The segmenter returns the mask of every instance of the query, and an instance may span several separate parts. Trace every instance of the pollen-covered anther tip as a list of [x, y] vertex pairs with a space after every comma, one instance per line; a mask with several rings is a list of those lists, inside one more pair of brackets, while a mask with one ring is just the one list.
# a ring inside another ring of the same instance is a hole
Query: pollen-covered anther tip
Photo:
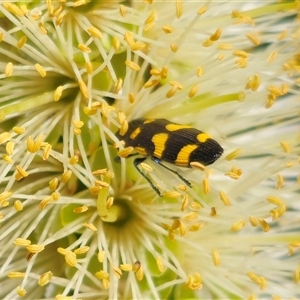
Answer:
[[239, 220], [235, 222], [234, 222], [231, 227], [231, 230], [235, 232], [240, 231], [246, 224], [247, 223], [243, 220]]
[[170, 198], [178, 198], [182, 196], [181, 193], [180, 193], [176, 191], [168, 191], [163, 193], [163, 197]]
[[202, 279], [199, 273], [194, 273], [194, 275], [190, 274], [189, 274], [185, 284], [185, 287], [192, 290], [198, 290], [202, 288]]
[[221, 28], [218, 28], [210, 37], [209, 39], [212, 41], [217, 41], [220, 37], [222, 32]]
[[68, 265], [72, 267], [76, 266], [77, 262], [76, 255], [73, 251], [69, 250], [66, 250], [65, 254], [64, 257], [65, 255], [65, 260]]
[[146, 88], [150, 88], [155, 86], [159, 84], [159, 81], [157, 80], [149, 80], [151, 81], [147, 81], [144, 85], [143, 87]]
[[190, 165], [192, 168], [203, 171], [205, 170], [205, 166], [202, 164], [198, 162], [191, 162]]
[[231, 202], [228, 196], [225, 192], [221, 191], [219, 193], [221, 201], [225, 204], [223, 205], [230, 206], [231, 204]]
[[241, 155], [242, 149], [240, 148], [238, 148], [228, 154], [227, 156], [226, 154], [225, 160], [230, 161], [236, 158]]
[[47, 284], [51, 281], [53, 274], [51, 271], [49, 271], [41, 275], [38, 281], [38, 285], [41, 286], [43, 286]]
[[204, 178], [202, 181], [203, 191], [206, 196], [210, 191], [210, 185], [208, 179], [209, 178]]
[[84, 81], [83, 80], [79, 80], [78, 82], [79, 88], [82, 94], [85, 98], [89, 98], [89, 92], [87, 87]]
[[25, 273], [21, 272], [12, 271], [10, 272], [6, 275], [10, 278], [23, 278], [25, 277]]
[[167, 34], [169, 34], [173, 32], [173, 29], [171, 25], [164, 25], [163, 27], [162, 25], [162, 30]]
[[63, 90], [63, 86], [58, 86], [55, 91], [54, 94], [53, 98], [54, 102], [55, 102], [59, 101], [62, 95]]
[[5, 71], [4, 72], [6, 77], [10, 77], [12, 75], [13, 71], [13, 64], [12, 62], [8, 62], [5, 68]]
[[270, 226], [264, 219], [260, 218], [258, 218], [259, 225], [264, 232], [268, 232], [270, 230]]
[[73, 212], [78, 214], [81, 213], [85, 212], [86, 211], [89, 209], [88, 206], [82, 205], [84, 206], [74, 208], [73, 211]]
[[109, 197], [106, 202], [106, 208], [108, 209], [113, 206], [114, 201], [114, 197]]
[[126, 16], [126, 12], [127, 12], [126, 6], [122, 5], [120, 5], [119, 8], [119, 12], [122, 17], [125, 17]]
[[126, 60], [125, 63], [125, 65], [129, 68], [134, 71], [138, 71], [140, 70], [140, 66], [136, 63], [132, 61], [128, 60]]
[[197, 12], [197, 14], [201, 15], [205, 13], [207, 10], [207, 6], [202, 6]]
[[117, 155], [122, 158], [125, 158], [129, 156], [134, 150], [134, 148], [130, 146], [131, 147], [127, 147], [119, 151], [118, 151]]
[[113, 272], [117, 279], [120, 279], [122, 274], [122, 273], [121, 269], [115, 266], [112, 266], [112, 268]]
[[183, 13], [183, 4], [181, 0], [176, 0], [176, 16], [178, 20], [182, 15]]
[[92, 231], [96, 232], [97, 231], [97, 227], [91, 223], [84, 223], [83, 226], [86, 227], [86, 228], [91, 230]]
[[88, 4], [87, 3], [86, 0], [78, 0], [73, 2], [73, 7], [78, 7], [84, 5]]
[[129, 126], [128, 128], [128, 124], [127, 120], [124, 120], [121, 124], [121, 125], [119, 133], [121, 136], [124, 136], [128, 130]]
[[39, 64], [37, 64], [39, 63], [35, 64], [35, 67], [37, 71], [40, 75], [42, 78], [46, 77], [46, 72], [44, 68]]
[[102, 38], [102, 32], [101, 34], [100, 30], [93, 26], [92, 26], [87, 29], [87, 30], [90, 35], [95, 38]]
[[31, 244], [32, 245], [29, 245], [25, 248], [29, 251], [28, 252], [35, 254], [43, 251], [45, 247], [44, 245]]

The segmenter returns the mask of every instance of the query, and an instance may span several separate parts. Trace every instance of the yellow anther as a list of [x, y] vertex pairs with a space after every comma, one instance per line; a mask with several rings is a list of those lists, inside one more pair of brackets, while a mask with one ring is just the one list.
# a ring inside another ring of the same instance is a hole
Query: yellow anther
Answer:
[[[119, 93], [121, 91], [123, 84], [123, 80], [122, 78], [118, 78], [117, 83], [116, 81], [114, 91], [116, 94]], [[104, 105], [103, 103], [102, 106]]]
[[20, 200], [16, 200], [14, 203], [14, 207], [16, 211], [22, 211], [23, 209], [23, 204]]
[[114, 274], [117, 278], [118, 279], [120, 279], [121, 278], [122, 272], [120, 268], [113, 266], [112, 267]]
[[38, 281], [38, 285], [41, 286], [43, 286], [47, 284], [51, 281], [53, 274], [51, 271], [49, 271], [41, 275]]
[[162, 79], [166, 79], [168, 74], [168, 67], [166, 66], [164, 66], [161, 71], [160, 74], [160, 75]]
[[17, 48], [21, 49], [25, 44], [27, 41], [27, 36], [23, 36], [18, 40], [17, 44]]
[[14, 147], [15, 143], [10, 141], [8, 142], [7, 143], [5, 149], [6, 147], [6, 153], [11, 156], [12, 154], [13, 156]]
[[82, 213], [88, 210], [88, 207], [84, 205], [83, 206], [74, 208], [73, 211], [75, 213]]
[[247, 223], [243, 220], [240, 220], [232, 224], [231, 229], [231, 230], [236, 232], [242, 229], [246, 224]]
[[257, 35], [258, 34], [254, 34], [248, 33], [250, 34], [246, 34], [246, 36], [251, 43], [255, 46], [258, 46], [260, 43], [260, 41]]
[[173, 29], [171, 25], [166, 25], [162, 27], [163, 31], [167, 34], [168, 34], [172, 33]]
[[220, 257], [218, 251], [215, 249], [213, 249], [211, 255], [212, 255], [212, 259], [215, 266], [219, 266], [221, 263]]
[[83, 52], [86, 53], [91, 53], [91, 49], [87, 46], [83, 44], [78, 44], [78, 49]]
[[189, 221], [197, 219], [199, 216], [200, 215], [196, 212], [191, 212], [189, 213], [184, 216], [183, 215], [183, 219]]
[[208, 47], [212, 46], [214, 42], [212, 40], [208, 39], [206, 40], [202, 43], [203, 48], [204, 47]]
[[167, 191], [169, 192], [164, 192], [163, 195], [163, 197], [170, 198], [174, 198], [174, 199], [178, 198], [182, 196], [181, 193], [180, 193], [176, 191]]
[[26, 248], [30, 253], [34, 253], [34, 254], [42, 252], [44, 249], [44, 245], [30, 244], [32, 245], [28, 245]]
[[102, 38], [102, 32], [101, 34], [100, 30], [93, 26], [92, 26], [87, 29], [87, 30], [90, 35], [95, 38]]
[[197, 231], [201, 229], [203, 226], [203, 224], [201, 223], [196, 223], [188, 227], [188, 230], [194, 232], [192, 231]]
[[12, 75], [13, 71], [13, 64], [12, 62], [8, 62], [5, 68], [4, 74], [5, 72], [6, 77], [10, 77]]
[[72, 176], [72, 172], [71, 170], [67, 170], [67, 171], [63, 173], [61, 178], [61, 182], [65, 183], [70, 180], [71, 176]]
[[[17, 127], [13, 127], [13, 132], [17, 134], [21, 134], [25, 132], [25, 128], [24, 127], [20, 127], [16, 126]], [[0, 136], [1, 138], [1, 134]]]
[[177, 52], [178, 48], [179, 47], [175, 44], [171, 44], [170, 47], [173, 53], [174, 51], [174, 53]]
[[233, 55], [239, 57], [244, 58], [248, 58], [249, 54], [244, 51], [240, 50], [234, 50], [232, 53]]
[[208, 179], [209, 178], [204, 178], [202, 182], [203, 190], [204, 194], [205, 194], [207, 195], [210, 191], [210, 185]]
[[150, 88], [155, 86], [159, 84], [159, 81], [157, 80], [150, 80], [152, 81], [148, 81], [144, 84], [144, 88]]
[[82, 94], [85, 98], [88, 98], [89, 96], [89, 92], [87, 87], [84, 81], [83, 80], [79, 80], [78, 83], [80, 90]]
[[66, 252], [64, 256], [65, 256], [65, 260], [68, 265], [72, 267], [76, 266], [77, 262], [76, 255], [73, 251], [69, 250], [66, 250]]
[[134, 71], [138, 71], [140, 70], [140, 66], [132, 61], [126, 60], [125, 63], [126, 67], [127, 66]]
[[197, 12], [197, 14], [201, 15], [205, 13], [207, 10], [207, 6], [202, 6]]
[[127, 16], [126, 15], [127, 10], [125, 6], [124, 5], [120, 5], [119, 8], [120, 15], [123, 17]]
[[11, 197], [13, 193], [10, 191], [5, 191], [1, 193], [0, 194], [0, 204], [1, 204], [5, 201], [6, 201]]
[[28, 174], [22, 167], [18, 165], [17, 167], [16, 165], [16, 170], [17, 172], [15, 177], [19, 180], [28, 176]]
[[118, 152], [117, 154], [119, 154], [117, 155], [123, 158], [125, 158], [133, 152], [134, 148], [132, 147], [127, 147], [123, 149], [119, 151]]
[[264, 219], [260, 218], [258, 220], [260, 226], [264, 232], [268, 232], [270, 230], [270, 226], [269, 225]]
[[17, 272], [11, 271], [13, 272], [10, 272], [6, 275], [10, 278], [23, 278], [25, 277], [25, 273], [21, 272]]
[[232, 50], [233, 48], [234, 47], [230, 44], [229, 44], [221, 43], [223, 44], [219, 44], [217, 47], [218, 49], [223, 50]]
[[189, 196], [187, 195], [186, 194], [183, 198], [181, 207], [181, 211], [184, 211], [187, 207], [189, 203]]
[[200, 210], [202, 207], [200, 203], [195, 201], [192, 201], [191, 204], [190, 203], [192, 209], [196, 210]]
[[282, 175], [278, 174], [277, 175], [277, 180], [276, 187], [274, 187], [278, 190], [281, 189], [284, 184], [284, 180]]
[[44, 68], [39, 64], [37, 64], [39, 63], [35, 64], [35, 67], [37, 71], [40, 75], [42, 78], [46, 77], [46, 72]]
[[231, 204], [231, 202], [229, 198], [225, 192], [221, 191], [219, 193], [221, 201], [227, 206], [230, 206]]
[[166, 96], [167, 98], [171, 98], [176, 92], [178, 88], [179, 87], [175, 85], [173, 86], [172, 87], [167, 93]]
[[52, 197], [49, 196], [45, 198], [40, 202], [39, 207], [40, 210], [46, 209], [45, 208], [49, 203], [53, 201]]
[[84, 254], [89, 251], [90, 247], [88, 246], [85, 246], [78, 248], [75, 250], [74, 251], [75, 254], [77, 255]]
[[249, 216], [249, 221], [251, 225], [251, 226], [256, 227], [259, 225], [259, 222], [257, 218], [253, 216]]
[[220, 37], [222, 32], [221, 28], [218, 28], [210, 37], [209, 39], [212, 41], [217, 41]]
[[20, 238], [16, 238], [18, 239], [15, 239], [13, 243], [17, 246], [26, 247], [30, 245], [31, 243], [31, 241], [27, 239]]
[[164, 268], [165, 269], [162, 257], [160, 257], [160, 256], [156, 258], [156, 262], [159, 272], [162, 272], [160, 273], [164, 272]]
[[240, 148], [238, 148], [236, 149], [228, 154], [229, 155], [226, 155], [225, 159], [228, 161], [230, 161], [234, 159], [240, 155], [242, 151], [242, 149]]
[[126, 32], [124, 36], [124, 39], [125, 41], [130, 47], [134, 44], [133, 35], [131, 32]]
[[182, 15], [183, 11], [183, 5], [181, 0], [176, 0], [176, 16], [178, 20]]
[[198, 91], [199, 86], [196, 84], [192, 86], [188, 94], [188, 97], [191, 98], [195, 96]]
[[157, 17], [157, 13], [156, 10], [152, 10], [147, 18], [144, 23], [144, 24], [148, 24], [151, 23], [155, 21]]
[[136, 51], [143, 50], [146, 46], [147, 45], [143, 42], [136, 42], [134, 43], [130, 46], [130, 47], [132, 51]]
[[101, 270], [97, 272], [96, 271], [95, 275], [98, 279], [103, 280], [103, 279], [107, 279], [109, 278], [109, 274], [106, 272], [102, 270]]
[[291, 151], [291, 149], [288, 143], [284, 141], [282, 141], [281, 140], [280, 145], [285, 153], [290, 153]]
[[132, 92], [128, 94], [128, 102], [131, 104], [135, 102], [135, 97], [133, 93]]
[[95, 227], [96, 226], [91, 223], [84, 223], [83, 226], [91, 230], [92, 231], [96, 232], [97, 230], [97, 228]]
[[105, 251], [99, 251], [97, 255], [97, 258], [100, 263], [103, 263], [105, 256]]
[[3, 144], [11, 139], [11, 134], [8, 132], [4, 132], [0, 134], [0, 145]]
[[120, 268], [122, 271], [126, 271], [127, 272], [132, 271], [132, 265], [128, 264], [122, 264], [121, 263]]

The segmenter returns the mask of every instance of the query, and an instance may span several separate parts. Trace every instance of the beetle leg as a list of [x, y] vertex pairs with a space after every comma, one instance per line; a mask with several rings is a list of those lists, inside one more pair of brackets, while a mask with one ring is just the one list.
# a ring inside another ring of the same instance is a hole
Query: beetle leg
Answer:
[[192, 185], [187, 179], [182, 176], [177, 172], [173, 170], [161, 163], [160, 159], [159, 159], [155, 157], [151, 157], [152, 160], [156, 163], [160, 165], [169, 171], [175, 174], [186, 184], [187, 184], [191, 189]]
[[153, 183], [144, 173], [140, 168], [139, 165], [148, 158], [146, 157], [139, 157], [141, 158], [136, 158], [133, 163], [134, 163], [134, 165], [138, 172], [145, 178], [156, 193], [161, 197], [163, 196], [160, 191]]

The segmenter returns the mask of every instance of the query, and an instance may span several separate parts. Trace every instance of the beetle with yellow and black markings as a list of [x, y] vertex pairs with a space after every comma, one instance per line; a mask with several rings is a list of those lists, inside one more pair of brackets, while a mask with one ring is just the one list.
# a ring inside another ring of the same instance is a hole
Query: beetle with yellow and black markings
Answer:
[[151, 157], [151, 159], [176, 175], [188, 185], [191, 187], [190, 182], [180, 175], [180, 174], [161, 163], [163, 161], [173, 164], [177, 166], [190, 168], [195, 163], [205, 166], [212, 164], [222, 155], [223, 149], [218, 143], [207, 134], [197, 129], [190, 126], [173, 123], [165, 119], [150, 119], [141, 118], [132, 120], [128, 124], [128, 129], [124, 135], [118, 135], [119, 139], [124, 141], [124, 146], [133, 148], [136, 153], [144, 157], [134, 159], [134, 164], [136, 168], [149, 183], [159, 196], [163, 196], [160, 191], [144, 173], [139, 166], [147, 157]]

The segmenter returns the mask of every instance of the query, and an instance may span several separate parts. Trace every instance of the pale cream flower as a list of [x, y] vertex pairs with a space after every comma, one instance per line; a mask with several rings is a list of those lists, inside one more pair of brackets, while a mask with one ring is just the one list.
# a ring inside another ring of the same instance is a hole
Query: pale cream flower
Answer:
[[[0, 3], [0, 120], [0, 148], [2, 156], [0, 167], [0, 203], [1, 207], [0, 256], [0, 298], [15, 299], [18, 295], [28, 299], [200, 299], [300, 299], [299, 230], [299, 60], [299, 4], [295, 2], [191, 2], [187, 1], [163, 2], [142, 2], [52, 1], [23, 3], [11, 1]], [[178, 177], [149, 159], [144, 166], [147, 177], [165, 193], [160, 198], [132, 165], [133, 158], [122, 159], [120, 164], [113, 160], [124, 146], [115, 135], [119, 130], [126, 130], [127, 122], [140, 117], [167, 119], [174, 122], [191, 125], [212, 135], [226, 151], [221, 158], [203, 171], [170, 166], [193, 184], [193, 188], [186, 187]]]

